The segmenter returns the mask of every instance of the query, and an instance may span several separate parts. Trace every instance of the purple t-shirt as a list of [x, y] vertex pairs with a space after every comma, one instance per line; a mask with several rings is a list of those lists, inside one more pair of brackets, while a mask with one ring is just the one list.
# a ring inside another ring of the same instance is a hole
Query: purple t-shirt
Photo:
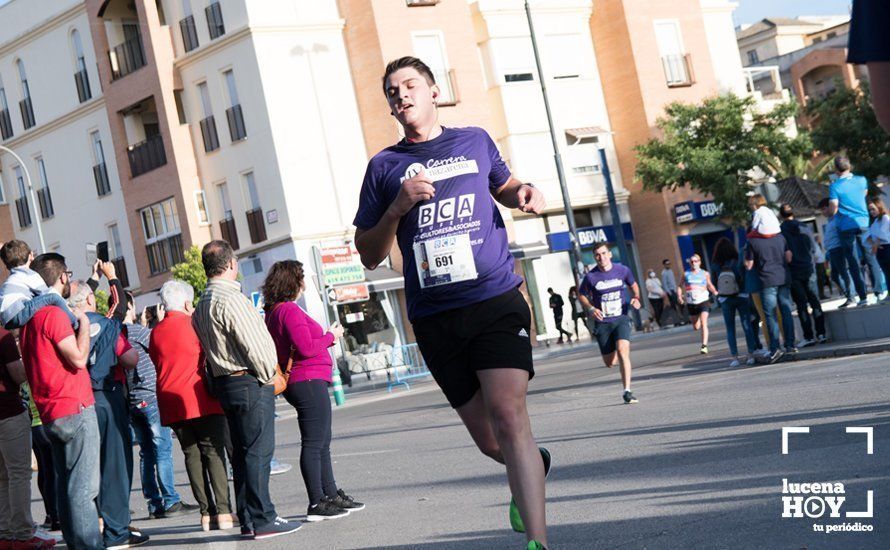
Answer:
[[626, 296], [625, 288], [635, 282], [633, 275], [630, 269], [622, 264], [613, 262], [611, 270], [603, 272], [598, 266], [586, 274], [579, 288], [579, 293], [585, 296], [595, 308], [601, 310], [604, 316], [603, 322], [611, 322], [628, 313], [628, 302]]
[[431, 140], [419, 143], [401, 142], [385, 149], [371, 159], [366, 171], [354, 224], [358, 229], [370, 229], [376, 225], [399, 192], [403, 180], [414, 176], [423, 168], [437, 190], [434, 199], [417, 203], [399, 222], [396, 237], [402, 255], [409, 319], [413, 320], [443, 311], [470, 305], [500, 295], [521, 284], [522, 279], [513, 272], [513, 259], [509, 251], [505, 225], [491, 193], [509, 180], [510, 173], [492, 140], [482, 128], [443, 128], [442, 134]]

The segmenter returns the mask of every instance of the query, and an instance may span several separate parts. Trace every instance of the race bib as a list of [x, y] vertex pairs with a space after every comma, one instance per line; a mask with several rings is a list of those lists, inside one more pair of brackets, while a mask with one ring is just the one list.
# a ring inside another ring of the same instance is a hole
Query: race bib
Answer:
[[604, 317], [616, 317], [622, 315], [623, 311], [623, 307], [622, 292], [614, 292], [604, 295], [602, 298], [602, 310]]
[[709, 293], [707, 289], [695, 288], [694, 289], [687, 291], [687, 301], [692, 304], [698, 304], [709, 300]]
[[417, 267], [421, 289], [449, 284], [457, 282], [477, 279], [477, 274], [469, 233], [462, 233], [422, 241], [414, 244], [415, 263]]

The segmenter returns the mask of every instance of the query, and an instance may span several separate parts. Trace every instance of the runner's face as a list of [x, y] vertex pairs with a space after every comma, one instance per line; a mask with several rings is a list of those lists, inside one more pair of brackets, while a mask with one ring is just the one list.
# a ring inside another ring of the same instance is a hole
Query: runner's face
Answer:
[[425, 78], [414, 68], [407, 67], [390, 74], [387, 80], [386, 93], [388, 102], [392, 113], [403, 127], [418, 128], [427, 126], [435, 120], [435, 108], [434, 104], [439, 92], [438, 86], [429, 84]]
[[594, 251], [594, 255], [597, 265], [602, 268], [606, 268], [610, 266], [611, 262], [612, 254], [609, 248], [605, 247], [601, 247]]

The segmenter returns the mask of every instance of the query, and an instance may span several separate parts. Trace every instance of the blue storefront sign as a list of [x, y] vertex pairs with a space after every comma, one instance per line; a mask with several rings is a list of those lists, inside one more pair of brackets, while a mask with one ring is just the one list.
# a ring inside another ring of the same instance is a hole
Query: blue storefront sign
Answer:
[[[609, 226], [603, 226], [579, 228], [578, 233], [579, 244], [583, 248], [588, 248], [599, 242], [609, 242], [614, 244], [616, 241], [616, 235], [613, 228], [610, 224]], [[548, 243], [551, 252], [558, 252], [572, 250], [572, 244], [569, 232], [556, 232], [547, 235]], [[623, 223], [622, 227], [625, 239], [630, 241], [634, 240], [632, 227], [631, 223]]]
[[675, 220], [677, 224], [680, 224], [714, 218], [720, 216], [722, 212], [722, 205], [718, 205], [712, 200], [706, 201], [685, 201], [674, 205]]

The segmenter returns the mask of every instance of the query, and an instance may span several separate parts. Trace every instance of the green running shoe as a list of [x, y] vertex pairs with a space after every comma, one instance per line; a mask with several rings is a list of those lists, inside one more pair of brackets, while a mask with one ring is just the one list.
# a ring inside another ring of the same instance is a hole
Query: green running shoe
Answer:
[[[525, 532], [524, 522], [523, 522], [517, 506], [514, 499], [511, 498], [509, 509], [509, 519], [511, 527], [515, 532], [521, 533]], [[545, 479], [548, 477], [550, 472], [552, 459], [549, 450], [543, 447], [538, 447], [544, 464], [545, 474]]]
[[537, 541], [533, 540], [529, 542], [527, 546], [527, 550], [547, 550], [545, 546], [541, 543]]

